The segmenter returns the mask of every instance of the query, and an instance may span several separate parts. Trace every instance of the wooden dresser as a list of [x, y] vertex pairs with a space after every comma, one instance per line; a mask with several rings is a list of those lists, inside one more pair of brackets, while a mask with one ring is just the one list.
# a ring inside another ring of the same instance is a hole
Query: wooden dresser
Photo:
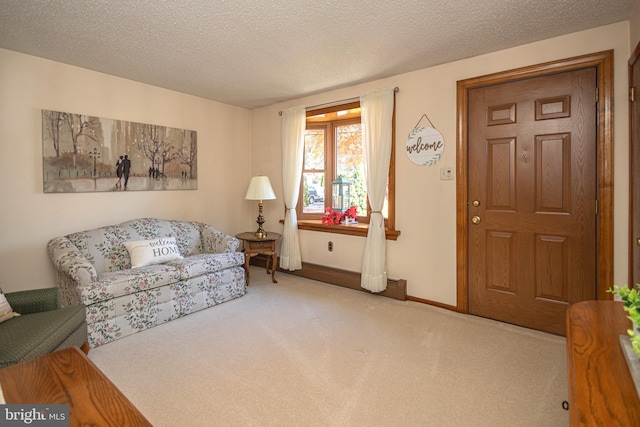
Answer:
[[632, 324], [627, 318], [621, 302], [607, 301], [584, 301], [570, 306], [567, 312], [567, 350], [569, 385], [569, 406], [571, 426], [640, 426], [640, 401], [620, 344], [620, 335], [625, 335]]
[[153, 426], [144, 416], [106, 376], [76, 347], [71, 347], [1, 369], [0, 374], [0, 382], [7, 404], [68, 404], [70, 412], [69, 426]]

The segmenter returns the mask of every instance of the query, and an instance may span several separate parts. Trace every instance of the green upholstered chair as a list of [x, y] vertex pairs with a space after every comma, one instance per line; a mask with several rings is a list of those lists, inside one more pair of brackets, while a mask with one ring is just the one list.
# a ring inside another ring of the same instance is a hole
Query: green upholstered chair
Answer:
[[58, 288], [40, 289], [14, 292], [5, 294], [7, 300], [15, 312], [21, 315], [0, 323], [0, 368], [37, 357], [66, 347], [77, 346], [88, 352], [88, 342], [85, 305], [76, 305], [60, 308], [58, 302]]

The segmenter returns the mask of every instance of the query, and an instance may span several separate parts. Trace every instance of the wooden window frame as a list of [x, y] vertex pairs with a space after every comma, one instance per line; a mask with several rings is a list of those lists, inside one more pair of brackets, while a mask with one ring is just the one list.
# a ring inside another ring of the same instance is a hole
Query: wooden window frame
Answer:
[[[327, 226], [321, 222], [321, 214], [302, 214], [303, 198], [303, 186], [300, 182], [300, 195], [296, 209], [298, 217], [298, 229], [305, 230], [366, 237], [368, 233], [368, 221], [370, 217], [370, 206], [367, 207], [368, 215], [356, 225], [337, 225]], [[392, 148], [389, 168], [388, 187], [388, 216], [385, 220], [385, 232], [387, 240], [396, 240], [401, 231], [395, 229], [395, 156], [396, 139], [395, 124], [395, 98], [392, 122]], [[334, 127], [330, 125], [341, 121], [346, 123], [349, 119], [335, 120], [319, 123], [317, 127], [326, 126], [325, 143], [325, 200], [331, 200], [331, 187], [329, 178], [333, 179], [335, 156], [333, 151], [334, 144], [326, 143], [327, 135]], [[360, 101], [355, 101], [318, 109], [308, 110], [305, 116], [310, 117], [360, 107]], [[307, 127], [314, 127], [313, 123], [308, 122]]]

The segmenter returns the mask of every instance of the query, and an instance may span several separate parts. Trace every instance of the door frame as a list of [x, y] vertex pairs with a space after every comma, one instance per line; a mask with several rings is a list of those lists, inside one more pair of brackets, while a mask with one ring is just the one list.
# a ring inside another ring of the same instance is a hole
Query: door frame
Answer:
[[596, 127], [597, 135], [596, 147], [597, 165], [597, 184], [596, 194], [598, 203], [596, 227], [597, 285], [596, 299], [601, 300], [610, 300], [613, 296], [606, 291], [613, 285], [613, 179], [614, 175], [613, 162], [614, 157], [613, 124], [613, 50], [599, 52], [520, 68], [457, 81], [457, 111], [456, 210], [457, 234], [456, 238], [457, 250], [457, 295], [456, 312], [468, 313], [469, 308], [468, 299], [468, 229], [469, 225], [468, 210], [468, 94], [471, 89], [593, 67], [597, 68], [598, 103], [596, 107], [597, 115]]
[[[634, 157], [635, 153], [633, 137], [635, 129], [633, 117], [634, 107], [629, 101], [629, 182], [629, 251], [628, 258], [629, 256], [628, 286], [634, 285], [634, 247], [637, 245], [636, 240], [637, 236], [634, 236], [633, 232], [635, 227], [633, 216], [637, 214], [636, 209], [633, 205], [634, 199], [634, 189], [638, 184], [634, 182], [634, 167], [640, 167], [640, 165], [635, 165]], [[640, 42], [638, 42], [628, 61], [628, 81], [629, 91], [634, 85], [634, 74], [633, 67], [636, 61], [640, 60]], [[640, 96], [640, 93], [636, 93], [636, 97]], [[640, 102], [637, 98], [635, 101]], [[640, 108], [637, 106], [634, 108]]]

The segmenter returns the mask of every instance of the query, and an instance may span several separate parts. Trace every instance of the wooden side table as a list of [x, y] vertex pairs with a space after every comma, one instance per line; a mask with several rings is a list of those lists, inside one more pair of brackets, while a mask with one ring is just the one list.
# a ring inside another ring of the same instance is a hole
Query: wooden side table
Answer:
[[259, 238], [252, 232], [246, 232], [236, 235], [236, 238], [242, 240], [245, 253], [245, 261], [246, 281], [248, 286], [250, 279], [249, 266], [250, 258], [259, 254], [263, 254], [271, 257], [267, 259], [266, 271], [268, 275], [270, 272], [270, 263], [271, 265], [271, 274], [273, 283], [277, 283], [275, 276], [275, 271], [277, 268], [277, 261], [276, 242], [281, 236], [280, 234], [273, 232], [268, 232], [265, 237]]

